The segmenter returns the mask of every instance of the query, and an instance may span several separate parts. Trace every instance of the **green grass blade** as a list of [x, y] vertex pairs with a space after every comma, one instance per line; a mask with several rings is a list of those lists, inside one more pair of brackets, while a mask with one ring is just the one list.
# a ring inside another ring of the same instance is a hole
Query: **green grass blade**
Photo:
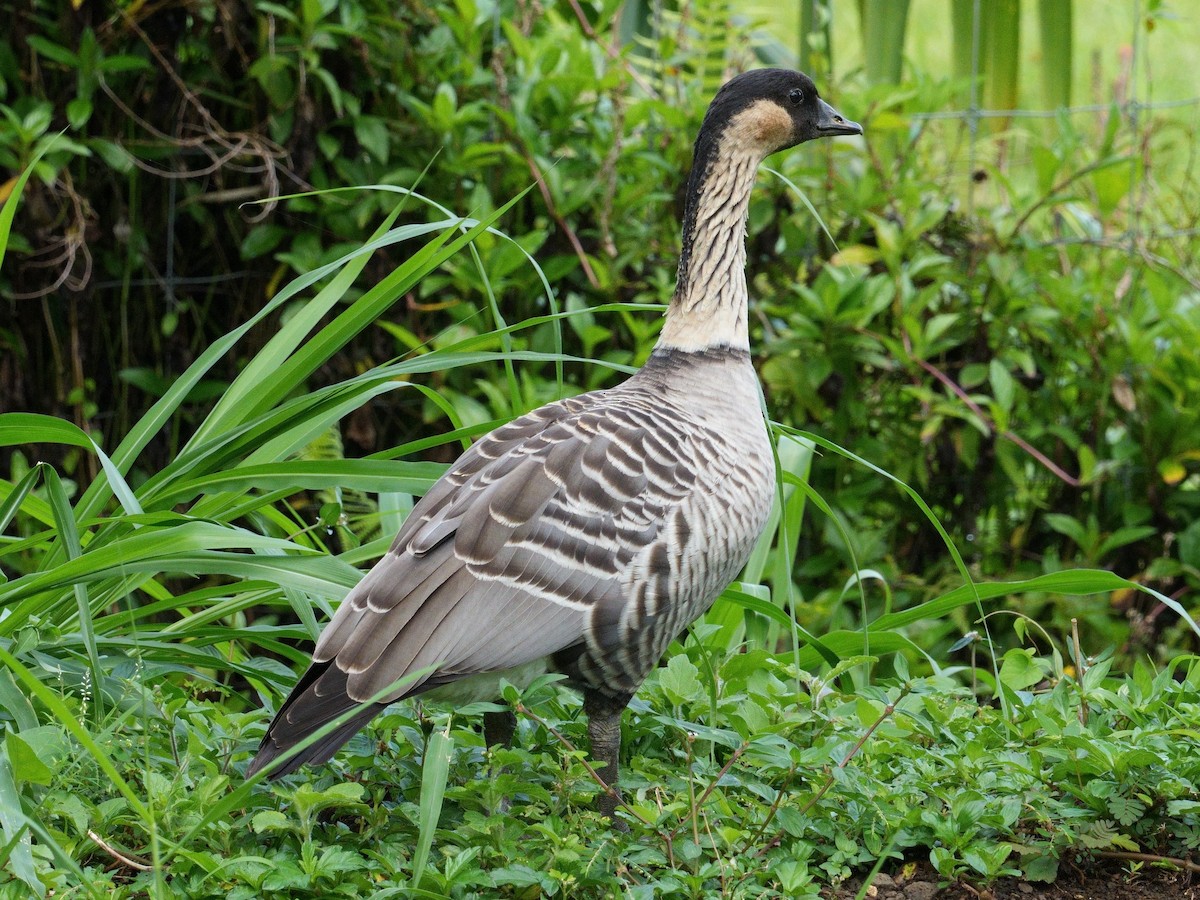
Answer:
[[453, 742], [449, 735], [450, 723], [448, 722], [445, 731], [435, 729], [429, 736], [426, 742], [419, 801], [420, 817], [417, 841], [414, 851], [411, 887], [419, 888], [428, 860], [435, 832], [440, 818], [447, 781]]
[[48, 443], [65, 444], [88, 449], [94, 448], [94, 443], [88, 435], [72, 423], [52, 416], [29, 413], [0, 413], [0, 446], [8, 446], [32, 443]]
[[[385, 392], [404, 385], [388, 377], [388, 371], [378, 369], [350, 380], [296, 397], [255, 419], [250, 420], [201, 444], [193, 444], [146, 481], [138, 491], [146, 508], [157, 507], [159, 493], [187, 475], [218, 471], [231, 466], [272, 462], [283, 458], [278, 454], [279, 448], [302, 447], [311, 439], [310, 435], [321, 430], [350, 410]], [[194, 508], [194, 514], [206, 514]]]
[[[319, 596], [339, 598], [362, 577], [358, 571], [339, 559], [312, 553], [292, 542], [210, 522], [186, 521], [172, 526], [141, 529], [45, 570], [25, 575], [0, 587], [0, 606], [9, 608], [9, 614], [0, 621], [0, 635], [9, 634], [28, 623], [31, 615], [45, 616], [59, 608], [58, 591], [111, 578], [124, 578], [139, 572], [156, 574], [221, 574], [236, 578], [265, 579]], [[67, 624], [72, 617], [60, 615], [53, 616], [59, 626]]]
[[[255, 396], [262, 384], [269, 382], [277, 368], [283, 364], [344, 295], [363, 270], [375, 250], [390, 243], [389, 232], [401, 208], [398, 204], [364, 246], [342, 258], [343, 266], [325, 286], [282, 325], [279, 330], [242, 370], [188, 442], [203, 442], [210, 434], [224, 430], [232, 423], [245, 419], [244, 408]], [[399, 229], [395, 239], [418, 235], [427, 229], [419, 226], [407, 230]]]
[[340, 487], [372, 492], [391, 490], [422, 494], [446, 471], [446, 464], [426, 462], [404, 462], [362, 459], [336, 460], [287, 460], [271, 463], [242, 466], [174, 482], [155, 495], [156, 505], [165, 506], [188, 502], [198, 495], [219, 492], [243, 493], [249, 491], [282, 488], [313, 490]]
[[860, 0], [865, 65], [868, 83], [872, 85], [886, 84], [899, 85], [902, 70], [904, 42], [910, 0]]
[[[844, 654], [840, 654], [827, 645], [825, 640], [816, 636], [801, 626], [783, 609], [771, 602], [759, 598], [748, 592], [747, 586], [736, 583], [724, 591], [720, 597], [747, 610], [763, 616], [790, 631], [794, 630], [808, 646], [831, 666], [837, 664]], [[860, 645], [863, 639], [861, 633], [858, 637]]]
[[268, 409], [301, 384], [306, 378], [352, 338], [375, 321], [380, 315], [424, 277], [472, 241], [525, 195], [526, 189], [481, 221], [477, 221], [464, 233], [447, 243], [451, 229], [472, 220], [457, 220], [435, 239], [428, 243], [376, 285], [369, 289], [350, 307], [308, 341], [272, 374], [270, 379], [262, 383], [246, 413], [249, 417]]
[[[923, 657], [936, 669], [936, 663], [926, 650], [917, 645], [909, 638], [897, 632], [872, 632], [871, 641], [873, 656], [863, 658], [860, 653], [863, 642], [862, 630], [840, 630], [827, 633], [821, 637], [824, 650], [838, 660], [854, 660], [873, 661], [880, 656], [893, 653], [912, 653]], [[814, 672], [819, 671], [822, 664], [829, 661], [815, 644], [801, 649], [798, 654], [798, 664], [802, 671]]]
[[805, 192], [789, 178], [771, 167], [763, 166], [764, 170], [784, 182], [801, 201], [825, 234], [835, 252], [838, 252], [838, 245], [832, 233], [829, 229], [820, 213], [812, 203]]
[[6, 529], [18, 511], [30, 496], [33, 487], [40, 473], [40, 469], [36, 466], [29, 469], [16, 485], [6, 482], [4, 484], [8, 491], [7, 495], [0, 504], [0, 534]]
[[1044, 592], [1068, 595], [1086, 595], [1132, 588], [1154, 597], [1180, 616], [1196, 634], [1200, 636], [1200, 627], [1178, 602], [1148, 587], [1120, 577], [1110, 571], [1091, 569], [1071, 569], [1020, 581], [1006, 582], [979, 582], [957, 588], [938, 597], [910, 608], [880, 616], [868, 626], [874, 632], [898, 629], [925, 618], [940, 618], [952, 610], [975, 602], [997, 599], [1016, 594], [1034, 592]]
[[[84, 553], [74, 514], [58, 474], [52, 467], [44, 463], [38, 463], [43, 472], [43, 479], [55, 518], [60, 541], [69, 560], [78, 560]], [[96, 722], [103, 718], [104, 709], [103, 674], [101, 669], [92, 626], [92, 615], [87, 583], [80, 581], [73, 584], [73, 591], [76, 599], [80, 629], [92, 676]]]
[[1038, 13], [1041, 51], [1043, 98], [1048, 109], [1059, 109], [1070, 106], [1072, 79], [1073, 51], [1073, 0], [1038, 0]]
[[[1020, 0], [990, 0], [982, 6], [981, 31], [986, 29], [988, 35], [986, 72], [983, 107], [992, 110], [1015, 110], [1018, 105], [1020, 58]], [[989, 120], [994, 130], [1001, 131], [1008, 127], [1008, 117], [996, 117]]]
[[[38, 150], [25, 168], [21, 172], [13, 186], [8, 197], [0, 208], [0, 267], [2, 267], [13, 222], [21, 195], [37, 164], [43, 156], [53, 148], [56, 138], [48, 141]], [[65, 132], [58, 132], [60, 136]]]
[[[113, 464], [119, 472], [125, 473], [148, 443], [161, 431], [205, 374], [249, 331], [288, 299], [289, 295], [282, 292], [245, 323], [212, 343], [172, 384], [168, 390], [134, 426], [111, 455]], [[96, 479], [87, 489], [76, 505], [77, 514], [81, 519], [95, 515], [104, 505], [111, 489], [106, 479]]]
[[127, 513], [136, 514], [142, 511], [133, 492], [115, 465], [90, 436], [71, 422], [50, 416], [30, 413], [0, 413], [0, 446], [30, 443], [58, 443], [83, 448], [96, 454], [111, 488]]
[[[443, 223], [438, 234], [380, 282], [373, 286], [348, 309], [310, 339], [295, 353], [273, 366], [268, 377], [253, 384], [254, 391], [243, 400], [238, 420], [244, 420], [270, 409], [295, 389], [314, 371], [347, 342], [370, 324], [422, 277], [435, 267], [434, 262], [452, 232], [454, 223]], [[201, 441], [224, 422], [215, 421], [211, 426], [207, 419], [194, 436], [194, 441]]]
[[[315, 642], [319, 636], [321, 629], [314, 614], [311, 599], [305, 594], [292, 588], [284, 588], [283, 592], [289, 606], [296, 615], [311, 639]], [[203, 622], [194, 616], [187, 629], [190, 634], [194, 633], [196, 627], [202, 626]]]
[[891, 481], [910, 497], [938, 532], [953, 560], [957, 569], [970, 589], [974, 584], [969, 571], [957, 548], [940, 521], [917, 491], [899, 478], [860, 456], [817, 434], [791, 428], [789, 426], [772, 423], [772, 427], [784, 432], [809, 439], [814, 443], [861, 465]]

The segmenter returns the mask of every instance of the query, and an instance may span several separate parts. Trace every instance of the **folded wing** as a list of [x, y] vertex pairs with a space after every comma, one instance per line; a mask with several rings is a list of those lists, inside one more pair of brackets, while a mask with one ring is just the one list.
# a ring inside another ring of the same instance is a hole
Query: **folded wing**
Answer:
[[325, 761], [387, 703], [470, 675], [507, 670], [584, 644], [590, 622], [620, 620], [629, 599], [622, 575], [655, 540], [668, 511], [686, 495], [695, 478], [686, 447], [664, 445], [661, 424], [648, 421], [662, 412], [627, 402], [612, 404], [604, 391], [548, 405], [499, 428], [470, 448], [415, 507], [387, 553], [348, 595], [318, 641], [311, 666], [277, 714], [251, 767], [251, 774], [319, 728], [364, 701], [377, 697], [376, 702], [272, 774], [286, 774], [304, 763]]

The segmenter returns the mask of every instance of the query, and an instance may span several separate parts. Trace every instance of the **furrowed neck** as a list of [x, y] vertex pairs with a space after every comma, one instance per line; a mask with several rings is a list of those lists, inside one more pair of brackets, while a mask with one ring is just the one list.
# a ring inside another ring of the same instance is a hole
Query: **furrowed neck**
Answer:
[[763, 155], [760, 148], [738, 138], [740, 131], [732, 124], [717, 136], [702, 134], [696, 145], [696, 155], [686, 197], [682, 247], [676, 288], [657, 346], [693, 351], [719, 346], [748, 349], [746, 259], [745, 242], [748, 207], [758, 165]]

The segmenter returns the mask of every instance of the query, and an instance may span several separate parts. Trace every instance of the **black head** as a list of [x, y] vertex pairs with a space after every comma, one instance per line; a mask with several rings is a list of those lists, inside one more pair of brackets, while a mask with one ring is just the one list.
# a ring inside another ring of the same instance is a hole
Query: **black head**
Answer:
[[725, 154], [754, 157], [756, 162], [775, 152], [821, 137], [862, 133], [861, 126], [844, 118], [820, 98], [811, 79], [803, 73], [784, 69], [768, 68], [750, 71], [734, 77], [721, 88], [710, 104], [695, 144], [692, 168], [688, 181], [683, 224], [683, 240], [678, 277], [679, 284], [685, 284], [688, 276], [698, 203], [706, 180]]
[[761, 150], [763, 156], [821, 137], [862, 134], [861, 126], [845, 119], [819, 96], [813, 81], [805, 74], [787, 69], [767, 68], [749, 71], [734, 77], [721, 88], [710, 105], [701, 130], [722, 143], [733, 140]]

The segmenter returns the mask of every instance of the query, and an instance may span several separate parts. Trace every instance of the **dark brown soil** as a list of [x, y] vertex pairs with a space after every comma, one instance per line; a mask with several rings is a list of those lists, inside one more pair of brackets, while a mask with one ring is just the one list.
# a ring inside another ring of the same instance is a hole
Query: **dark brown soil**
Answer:
[[[987, 888], [958, 884], [939, 887], [939, 878], [929, 865], [920, 865], [913, 871], [908, 867], [894, 873], [877, 875], [864, 896], [870, 900], [1167, 900], [1200, 900], [1200, 875], [1167, 868], [1144, 866], [1133, 874], [1125, 865], [1097, 865], [1086, 869], [1063, 865], [1060, 869], [1058, 880], [1051, 884], [1004, 879]], [[822, 895], [826, 900], [854, 900], [862, 886], [862, 878], [853, 880]]]

